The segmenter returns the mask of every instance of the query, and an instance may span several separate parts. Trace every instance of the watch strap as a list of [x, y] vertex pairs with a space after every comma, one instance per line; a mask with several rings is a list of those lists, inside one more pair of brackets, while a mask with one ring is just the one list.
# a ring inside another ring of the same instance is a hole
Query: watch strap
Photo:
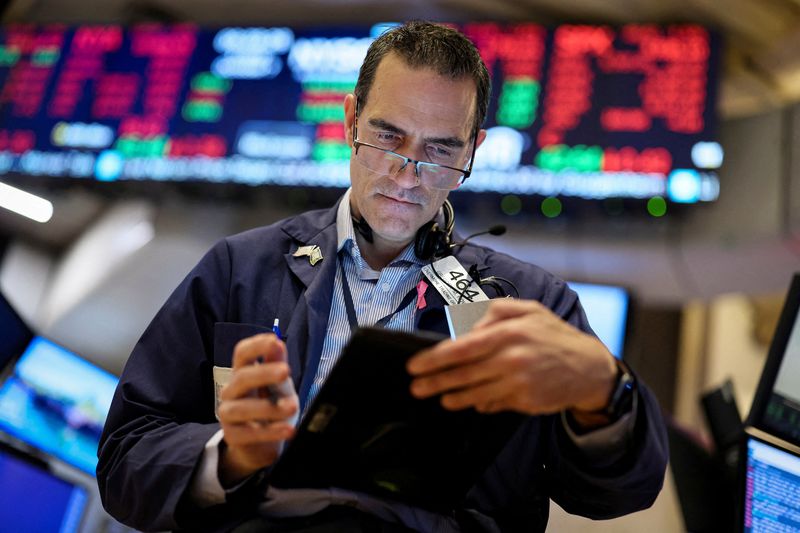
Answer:
[[636, 389], [636, 380], [635, 376], [625, 362], [615, 358], [615, 362], [617, 366], [617, 374], [615, 383], [606, 406], [603, 410], [604, 414], [610, 417], [612, 421], [618, 419], [623, 415], [630, 410]]

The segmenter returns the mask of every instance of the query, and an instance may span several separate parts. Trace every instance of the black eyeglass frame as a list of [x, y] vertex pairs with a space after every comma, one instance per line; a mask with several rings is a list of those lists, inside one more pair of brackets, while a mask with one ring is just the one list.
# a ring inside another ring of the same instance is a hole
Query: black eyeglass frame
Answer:
[[409, 163], [413, 163], [415, 175], [421, 182], [421, 177], [419, 171], [419, 164], [434, 166], [457, 171], [463, 173], [457, 184], [452, 188], [439, 190], [454, 190], [459, 188], [471, 175], [475, 154], [477, 147], [477, 136], [480, 128], [476, 128], [473, 133], [473, 145], [468, 167], [467, 169], [463, 169], [426, 161], [417, 160], [407, 157], [388, 149], [381, 148], [372, 144], [358, 140], [357, 127], [357, 123], [359, 115], [359, 102], [357, 96], [355, 99], [355, 108], [353, 128], [353, 144], [357, 155], [359, 146], [367, 146], [398, 157], [405, 161], [403, 165], [398, 169], [397, 173], [402, 172]]

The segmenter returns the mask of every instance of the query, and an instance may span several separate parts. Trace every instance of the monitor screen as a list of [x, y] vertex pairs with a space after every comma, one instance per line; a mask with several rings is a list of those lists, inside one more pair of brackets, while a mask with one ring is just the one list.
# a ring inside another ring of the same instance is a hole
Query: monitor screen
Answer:
[[0, 528], [4, 531], [16, 531], [71, 533], [78, 531], [88, 498], [86, 489], [68, 482], [54, 475], [44, 467], [4, 449], [0, 449]]
[[776, 429], [782, 434], [789, 436], [794, 442], [800, 442], [800, 313], [796, 313], [791, 331], [778, 372], [772, 394], [766, 409], [764, 423]]
[[0, 291], [0, 375], [7, 364], [22, 352], [34, 335], [31, 330], [17, 313], [5, 296]]
[[628, 314], [629, 298], [628, 292], [624, 288], [616, 286], [568, 282], [569, 286], [577, 293], [592, 328], [598, 337], [614, 356], [621, 359], [623, 355]]
[[800, 274], [795, 274], [786, 299], [769, 351], [758, 387], [753, 402], [747, 424], [779, 437], [796, 445], [800, 445]]
[[118, 379], [114, 376], [52, 342], [40, 337], [35, 337], [16, 364], [8, 378], [0, 386], [0, 430], [9, 434], [94, 476], [97, 460], [96, 455], [99, 439]]
[[800, 457], [766, 442], [750, 437], [747, 440], [743, 507], [744, 513], [743, 532], [800, 531]]
[[[344, 96], [353, 91], [365, 52], [376, 36], [391, 26], [306, 28], [265, 27], [202, 29], [189, 25], [95, 26], [9, 25], [0, 32], [0, 173], [107, 181], [130, 180], [348, 187], [350, 150], [342, 128]], [[720, 47], [718, 36], [694, 24], [601, 26], [565, 25], [548, 28], [532, 23], [473, 22], [456, 26], [475, 43], [492, 76], [493, 91], [485, 127], [489, 133], [475, 158], [473, 176], [464, 183], [463, 190], [595, 199], [660, 197], [685, 204], [717, 199], [723, 152], [716, 140], [716, 102]]]

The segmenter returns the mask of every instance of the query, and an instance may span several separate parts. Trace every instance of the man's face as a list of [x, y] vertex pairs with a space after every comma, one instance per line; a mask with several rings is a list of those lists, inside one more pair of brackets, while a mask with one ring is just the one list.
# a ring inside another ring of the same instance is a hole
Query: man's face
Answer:
[[[366, 103], [360, 102], [357, 128], [359, 140], [387, 149], [416, 160], [434, 161], [441, 150], [453, 151], [457, 161], [453, 166], [463, 168], [467, 163], [472, 151], [471, 133], [476, 101], [475, 82], [469, 78], [454, 80], [439, 75], [430, 68], [415, 69], [408, 66], [402, 58], [390, 52], [379, 64]], [[370, 225], [374, 234], [388, 242], [404, 245], [411, 241], [420, 227], [432, 219], [449, 192], [429, 188], [418, 181], [411, 163], [395, 176], [380, 175], [366, 168], [357, 160], [353, 151], [350, 166], [352, 191], [351, 196], [351, 207], [355, 215], [363, 217]], [[355, 113], [355, 97], [349, 94], [345, 101], [345, 123], [349, 142], [352, 148]], [[478, 140], [482, 142], [485, 132], [481, 131]]]

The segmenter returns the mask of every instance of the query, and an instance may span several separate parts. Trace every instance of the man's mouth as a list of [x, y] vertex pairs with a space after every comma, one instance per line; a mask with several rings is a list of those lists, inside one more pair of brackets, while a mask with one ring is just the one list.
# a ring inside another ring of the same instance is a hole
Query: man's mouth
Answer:
[[417, 202], [415, 202], [408, 199], [400, 198], [391, 195], [380, 193], [378, 193], [382, 196], [387, 199], [391, 200], [395, 202], [404, 204], [409, 205], [421, 205]]

